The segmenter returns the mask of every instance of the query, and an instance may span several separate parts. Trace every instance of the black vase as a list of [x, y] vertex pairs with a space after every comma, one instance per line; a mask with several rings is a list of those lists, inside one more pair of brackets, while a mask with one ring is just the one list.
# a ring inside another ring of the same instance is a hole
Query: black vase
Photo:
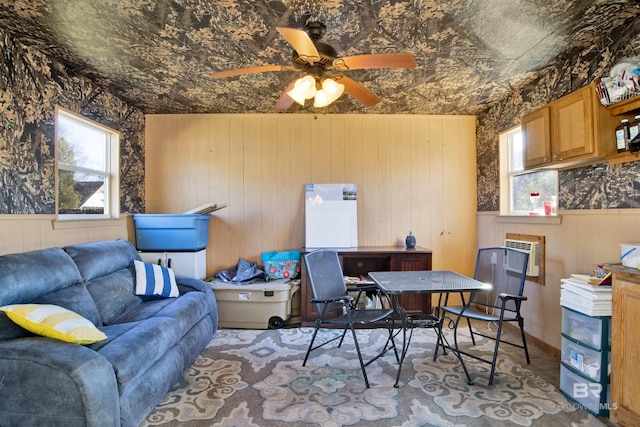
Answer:
[[416, 245], [416, 241], [415, 236], [411, 233], [413, 232], [409, 232], [409, 234], [406, 238], [405, 243], [407, 248], [414, 248]]

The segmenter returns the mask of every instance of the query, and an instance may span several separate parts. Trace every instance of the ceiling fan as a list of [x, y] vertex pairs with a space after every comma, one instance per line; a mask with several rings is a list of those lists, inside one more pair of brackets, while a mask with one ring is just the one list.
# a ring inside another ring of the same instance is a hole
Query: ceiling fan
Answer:
[[326, 30], [324, 23], [316, 21], [306, 23], [304, 30], [294, 28], [278, 27], [276, 29], [294, 49], [292, 65], [266, 65], [216, 72], [212, 74], [212, 78], [223, 78], [254, 73], [292, 71], [304, 72], [305, 76], [289, 84], [275, 105], [275, 109], [288, 109], [295, 101], [304, 106], [306, 100], [314, 98], [313, 107], [324, 107], [335, 101], [345, 92], [367, 107], [377, 104], [380, 100], [376, 95], [357, 82], [345, 76], [341, 72], [360, 69], [385, 68], [416, 68], [415, 58], [410, 54], [403, 53], [389, 54], [371, 54], [345, 57], [339, 58], [334, 48], [320, 41]]

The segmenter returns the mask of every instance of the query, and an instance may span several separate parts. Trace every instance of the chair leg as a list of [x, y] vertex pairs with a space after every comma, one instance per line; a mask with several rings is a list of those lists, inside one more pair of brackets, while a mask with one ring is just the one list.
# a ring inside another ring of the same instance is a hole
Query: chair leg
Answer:
[[471, 323], [469, 318], [466, 318], [466, 319], [468, 326], [468, 327], [472, 341], [472, 345], [474, 345], [475, 347], [476, 344], [473, 331], [472, 328]]
[[495, 341], [494, 352], [491, 364], [491, 368], [489, 381], [488, 385], [492, 385], [495, 371], [498, 354], [499, 347], [503, 323], [501, 318], [498, 323], [498, 326]]
[[361, 353], [357, 338], [355, 329], [353, 325], [349, 325], [350, 329], [351, 329], [356, 349], [360, 364], [364, 379], [366, 387], [366, 388], [370, 388], [368, 378], [366, 373], [365, 366]]
[[520, 316], [518, 319], [518, 323], [520, 328], [523, 345], [524, 350], [526, 358], [527, 364], [530, 364], [530, 359], [528, 350], [526, 342], [525, 334], [523, 326], [524, 321]]
[[317, 325], [315, 329], [310, 343], [303, 362], [302, 366], [306, 366], [306, 363], [308, 359], [310, 353], [313, 347], [317, 334], [319, 330], [319, 325]]

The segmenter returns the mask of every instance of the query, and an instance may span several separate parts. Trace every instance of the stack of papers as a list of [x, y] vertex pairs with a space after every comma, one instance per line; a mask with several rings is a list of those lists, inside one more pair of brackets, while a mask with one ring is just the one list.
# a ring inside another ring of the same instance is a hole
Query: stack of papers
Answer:
[[571, 275], [571, 278], [561, 279], [561, 295], [560, 302], [562, 306], [569, 308], [589, 316], [611, 316], [612, 310], [612, 297], [611, 286], [594, 285], [589, 283], [589, 277], [578, 275]]

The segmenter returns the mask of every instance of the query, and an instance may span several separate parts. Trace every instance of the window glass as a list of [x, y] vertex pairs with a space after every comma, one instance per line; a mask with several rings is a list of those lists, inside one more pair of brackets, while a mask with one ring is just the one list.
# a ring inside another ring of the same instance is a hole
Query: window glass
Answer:
[[506, 150], [501, 150], [501, 154], [506, 152], [507, 160], [503, 164], [508, 165], [505, 172], [508, 176], [508, 190], [501, 185], [501, 191], [508, 191], [508, 197], [502, 197], [501, 200], [508, 199], [508, 214], [517, 215], [544, 214], [544, 201], [557, 203], [557, 170], [524, 171], [524, 145], [520, 128], [518, 127], [507, 132], [500, 137], [501, 143], [506, 143]]
[[87, 217], [92, 216], [104, 217], [109, 216], [109, 203], [112, 178], [110, 168], [111, 164], [110, 159], [113, 133], [106, 129], [63, 111], [59, 110], [57, 116], [56, 128], [57, 142], [57, 160], [58, 174], [57, 189], [58, 214], [62, 216], [70, 215]]

